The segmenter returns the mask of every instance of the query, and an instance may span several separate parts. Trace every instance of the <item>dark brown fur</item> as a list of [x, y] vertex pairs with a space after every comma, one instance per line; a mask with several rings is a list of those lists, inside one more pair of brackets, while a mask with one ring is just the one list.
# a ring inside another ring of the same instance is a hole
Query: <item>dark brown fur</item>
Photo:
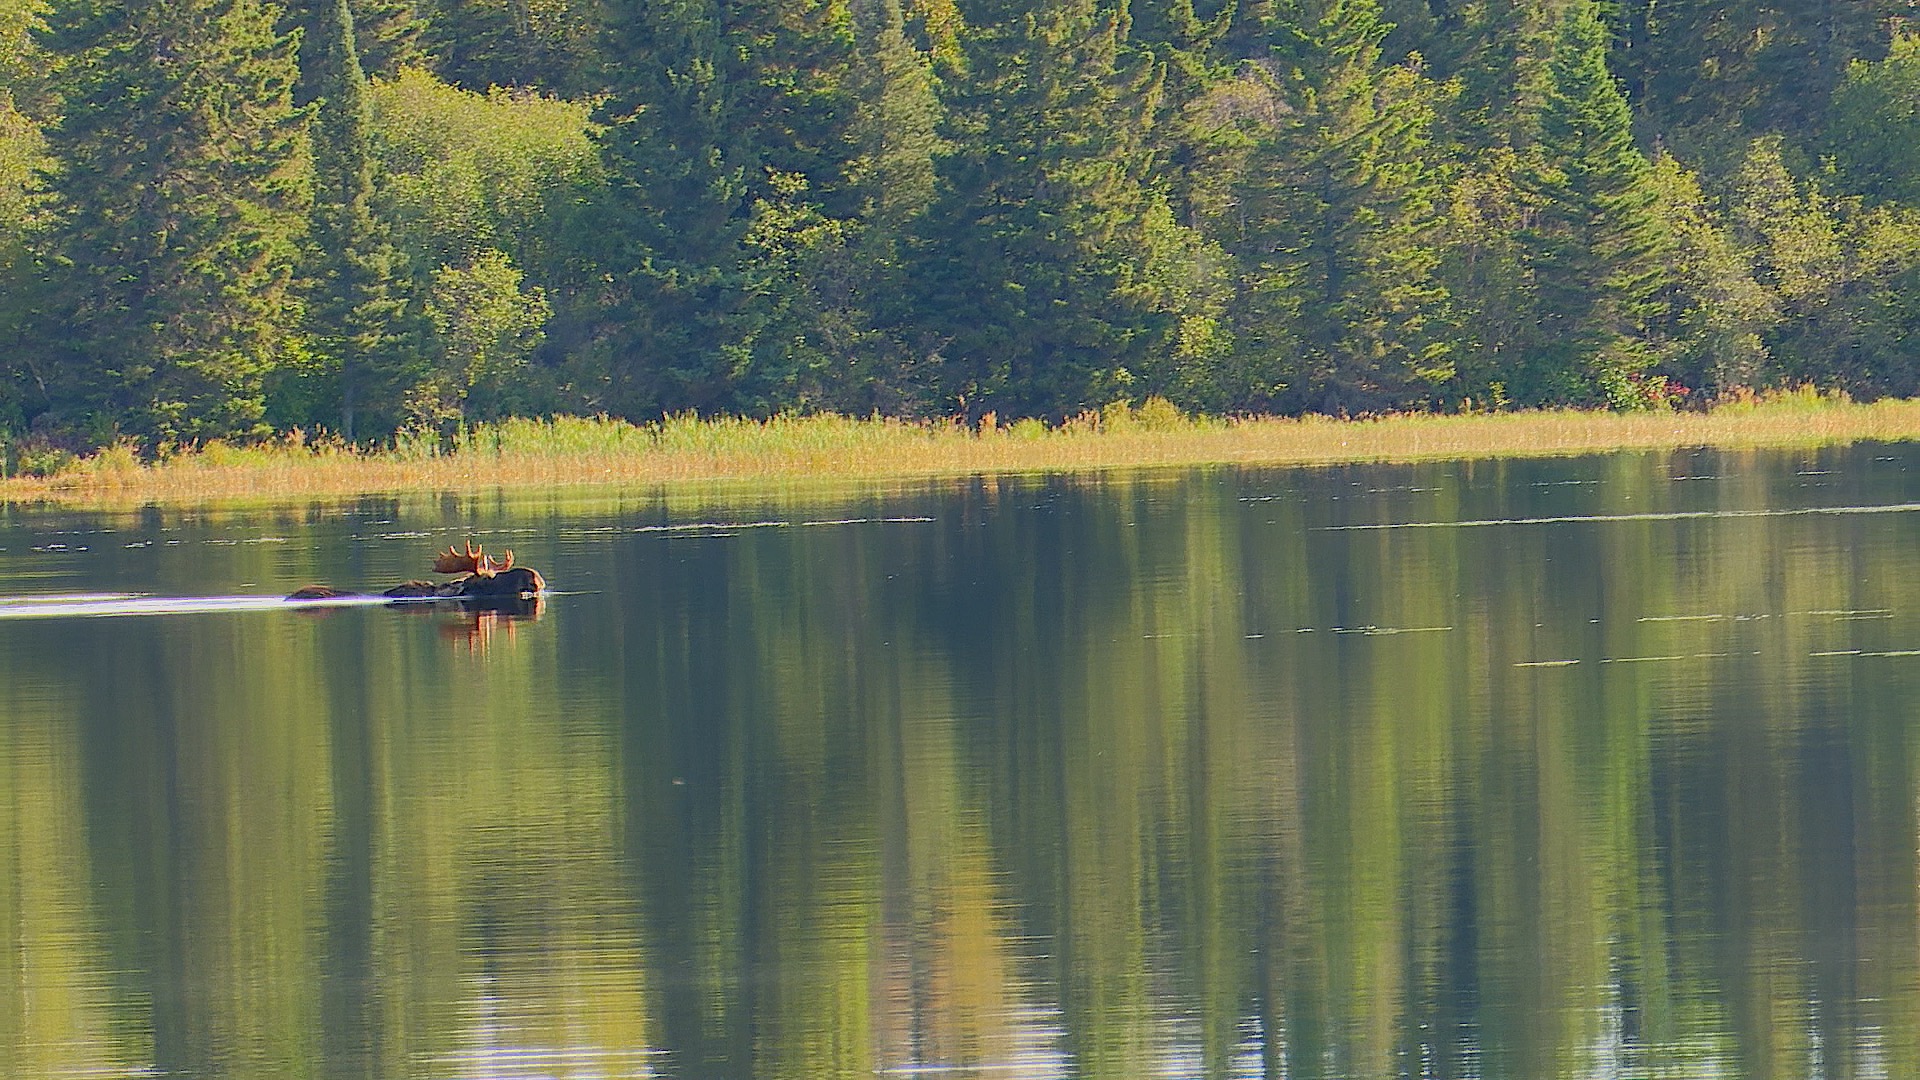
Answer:
[[[538, 597], [546, 588], [543, 576], [531, 568], [514, 565], [510, 550], [498, 564], [469, 542], [465, 553], [452, 548], [436, 557], [433, 569], [442, 573], [465, 573], [460, 577], [445, 583], [415, 580], [384, 590], [380, 595], [394, 600], [425, 599], [457, 600], [472, 606], [512, 606]], [[302, 586], [287, 597], [288, 601], [315, 601], [365, 595], [322, 584]]]

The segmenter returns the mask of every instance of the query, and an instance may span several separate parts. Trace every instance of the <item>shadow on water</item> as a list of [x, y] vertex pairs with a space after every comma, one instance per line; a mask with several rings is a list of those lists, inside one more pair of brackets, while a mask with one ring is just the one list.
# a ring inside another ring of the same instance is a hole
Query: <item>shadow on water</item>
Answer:
[[[0, 893], [0, 1074], [13, 1076], [1362, 1077], [1920, 1076], [1920, 724], [1920, 531], [1904, 447], [1803, 454], [1737, 453], [960, 482], [804, 505], [684, 506], [644, 492], [544, 499], [379, 501], [214, 515], [6, 516], [0, 526]], [[429, 551], [468, 534], [518, 550], [560, 589], [533, 618], [368, 600], [303, 611], [278, 599], [303, 580], [402, 580]]]

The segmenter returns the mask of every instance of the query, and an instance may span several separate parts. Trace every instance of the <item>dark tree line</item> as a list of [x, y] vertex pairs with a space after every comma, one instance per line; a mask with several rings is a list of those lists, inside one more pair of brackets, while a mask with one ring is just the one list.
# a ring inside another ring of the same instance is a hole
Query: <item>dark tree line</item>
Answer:
[[1864, 396], [1920, 392], [1920, 50], [1900, 3], [1512, 0], [465, 0], [0, 0], [0, 435], [88, 445], [130, 435], [152, 445], [306, 428], [365, 439], [515, 414], [834, 411], [1055, 417], [1157, 394], [1193, 409], [1339, 412], [1560, 404], [1642, 408], [1744, 388], [1810, 382]]

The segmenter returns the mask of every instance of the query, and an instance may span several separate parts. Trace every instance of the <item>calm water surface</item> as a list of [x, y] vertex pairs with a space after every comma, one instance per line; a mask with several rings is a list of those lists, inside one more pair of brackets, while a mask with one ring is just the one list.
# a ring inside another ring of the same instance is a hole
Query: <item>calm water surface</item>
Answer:
[[[1920, 446], [1882, 446], [1812, 454], [1690, 453], [1502, 463], [960, 482], [871, 495], [672, 501], [648, 494], [373, 500], [268, 509], [106, 515], [0, 510], [0, 1076], [847, 1078], [915, 1074], [1033, 1077], [1920, 1077]], [[433, 549], [472, 536], [544, 570], [557, 591], [531, 619], [373, 606], [301, 611], [261, 602], [312, 580], [376, 587], [423, 574]]]

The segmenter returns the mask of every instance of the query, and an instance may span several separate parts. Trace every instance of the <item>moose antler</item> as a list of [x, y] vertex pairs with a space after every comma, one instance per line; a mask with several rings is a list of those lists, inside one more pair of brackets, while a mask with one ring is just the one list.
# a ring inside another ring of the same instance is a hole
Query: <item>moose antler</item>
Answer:
[[446, 552], [437, 555], [433, 564], [433, 571], [444, 574], [479, 572], [482, 564], [489, 561], [483, 552], [483, 548], [476, 548], [469, 538], [464, 553], [451, 545]]

